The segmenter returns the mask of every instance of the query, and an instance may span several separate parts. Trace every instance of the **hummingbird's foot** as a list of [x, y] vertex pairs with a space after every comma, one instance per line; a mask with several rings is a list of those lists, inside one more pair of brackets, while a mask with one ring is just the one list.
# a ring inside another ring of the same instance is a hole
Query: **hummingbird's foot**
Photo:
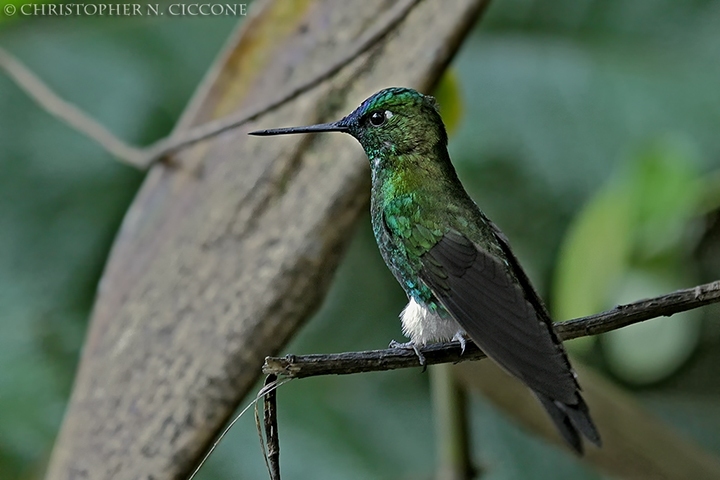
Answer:
[[426, 368], [426, 360], [424, 355], [419, 351], [418, 346], [414, 342], [400, 343], [394, 340], [392, 340], [389, 345], [389, 348], [394, 348], [408, 350], [413, 350], [419, 360], [419, 364], [423, 367], [423, 372]]
[[457, 341], [460, 343], [461, 349], [461, 357], [464, 353], [466, 348], [467, 343], [465, 338], [463, 332], [460, 331], [455, 334], [451, 340], [453, 341]]

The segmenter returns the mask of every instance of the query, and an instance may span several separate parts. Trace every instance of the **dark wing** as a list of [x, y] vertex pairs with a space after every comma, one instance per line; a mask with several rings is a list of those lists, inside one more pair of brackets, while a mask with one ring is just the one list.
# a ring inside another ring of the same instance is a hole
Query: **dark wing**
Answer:
[[487, 252], [459, 233], [449, 232], [434, 246], [421, 257], [422, 267], [420, 277], [431, 289], [440, 302], [480, 348], [492, 359], [507, 371], [520, 379], [537, 393], [563, 403], [574, 404], [578, 403], [577, 384], [564, 351], [547, 321], [543, 306], [534, 306], [531, 297], [534, 293], [527, 292], [520, 280], [513, 277], [511, 264]]
[[580, 432], [596, 445], [601, 446], [601, 440], [589, 414], [563, 347], [555, 335], [549, 315], [500, 231], [488, 221], [505, 256], [505, 260], [491, 254], [457, 232], [446, 233], [428, 252], [421, 256], [421, 278], [431, 289], [439, 301], [474, 341], [489, 357], [532, 389], [565, 439], [581, 455], [583, 450]]

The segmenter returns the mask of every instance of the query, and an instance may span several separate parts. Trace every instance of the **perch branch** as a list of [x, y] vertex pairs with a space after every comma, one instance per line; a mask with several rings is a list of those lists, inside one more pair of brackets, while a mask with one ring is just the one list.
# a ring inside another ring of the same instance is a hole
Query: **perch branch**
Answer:
[[[600, 334], [660, 316], [668, 316], [714, 303], [720, 302], [720, 280], [714, 282], [619, 306], [604, 312], [555, 324], [556, 331], [562, 340]], [[399, 349], [386, 349], [335, 354], [287, 355], [283, 357], [267, 357], [263, 369], [264, 373], [293, 378], [300, 378], [319, 375], [348, 374], [406, 368], [418, 366], [418, 360], [414, 351]], [[451, 362], [453, 363], [484, 358], [484, 354], [473, 342], [468, 342], [465, 352], [461, 354], [459, 341], [429, 345], [420, 349], [428, 365]]]

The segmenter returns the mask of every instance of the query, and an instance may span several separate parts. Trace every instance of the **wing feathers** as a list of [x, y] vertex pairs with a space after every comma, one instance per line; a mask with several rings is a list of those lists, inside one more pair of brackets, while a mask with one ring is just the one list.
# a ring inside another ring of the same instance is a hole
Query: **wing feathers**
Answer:
[[462, 235], [451, 231], [421, 258], [423, 266], [420, 277], [433, 291], [443, 305], [465, 330], [475, 343], [504, 368], [527, 383], [530, 388], [551, 398], [567, 403], [577, 403], [575, 379], [566, 362], [563, 351], [555, 343], [551, 333], [527, 298], [523, 289], [510, 271], [510, 266], [497, 257], [486, 252]]
[[584, 401], [578, 392], [579, 388], [561, 343], [556, 337], [546, 310], [499, 230], [491, 224], [494, 229], [505, 259], [491, 254], [457, 232], [449, 232], [421, 257], [422, 268], [420, 274], [422, 280], [433, 292], [441, 304], [485, 353], [503, 368], [520, 379], [532, 389], [549, 414], [563, 437], [581, 455], [583, 448], [580, 433], [599, 446], [601, 441]]

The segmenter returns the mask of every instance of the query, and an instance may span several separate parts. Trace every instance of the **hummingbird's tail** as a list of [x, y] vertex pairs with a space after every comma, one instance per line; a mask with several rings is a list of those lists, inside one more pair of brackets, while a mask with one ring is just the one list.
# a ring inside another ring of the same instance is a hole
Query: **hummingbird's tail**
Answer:
[[547, 411], [564, 439], [579, 455], [583, 455], [583, 444], [580, 434], [597, 446], [600, 447], [602, 443], [600, 436], [589, 414], [588, 407], [579, 393], [577, 394], [578, 402], [575, 404], [568, 404], [554, 400], [543, 394], [535, 392], [536, 396]]

